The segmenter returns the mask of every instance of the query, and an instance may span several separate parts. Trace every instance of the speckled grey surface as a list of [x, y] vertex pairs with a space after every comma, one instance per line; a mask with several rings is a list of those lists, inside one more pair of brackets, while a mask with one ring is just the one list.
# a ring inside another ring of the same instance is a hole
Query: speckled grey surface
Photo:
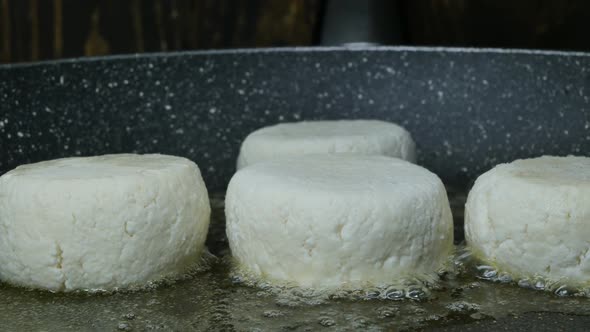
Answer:
[[498, 163], [541, 154], [571, 154], [588, 155], [590, 151], [590, 55], [577, 53], [411, 48], [377, 48], [365, 50], [349, 50], [332, 48], [310, 49], [234, 50], [102, 58], [0, 67], [0, 174], [23, 163], [68, 156], [128, 152], [157, 152], [185, 156], [199, 163], [210, 190], [223, 190], [233, 172], [240, 141], [251, 131], [262, 126], [284, 121], [347, 118], [376, 118], [398, 122], [411, 131], [418, 145], [419, 163], [439, 174], [447, 184], [465, 186], [479, 174]]

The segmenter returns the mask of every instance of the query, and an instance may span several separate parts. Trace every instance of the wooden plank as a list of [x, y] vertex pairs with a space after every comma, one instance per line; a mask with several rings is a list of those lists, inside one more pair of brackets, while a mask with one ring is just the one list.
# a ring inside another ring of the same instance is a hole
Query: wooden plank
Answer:
[[256, 44], [262, 46], [306, 45], [312, 43], [315, 26], [317, 20], [317, 15], [309, 14], [319, 12], [320, 5], [320, 1], [312, 0], [286, 0], [284, 1], [264, 1], [259, 3], [259, 14], [256, 23]]
[[41, 0], [0, 0], [0, 35], [2, 39], [0, 43], [0, 61], [22, 61], [79, 56], [191, 49], [203, 49], [237, 47], [308, 45], [313, 41], [319, 16], [319, 4], [324, 0], [296, 0], [274, 1], [252, 0]]
[[181, 23], [179, 18], [180, 16], [178, 0], [171, 0], [167, 3], [171, 5], [168, 9], [169, 13], [169, 38], [172, 42], [172, 49], [176, 50], [180, 50], [182, 47], [182, 38], [181, 34], [182, 32]]
[[53, 12], [53, 8], [54, 4], [53, 1], [41, 0], [37, 0], [38, 12], [38, 33], [39, 39], [38, 43], [39, 47], [38, 59], [40, 60], [53, 58], [54, 31], [53, 30], [54, 26], [53, 23], [54, 17]]
[[157, 33], [157, 38], [159, 45], [159, 51], [168, 51], [168, 42], [166, 34], [166, 27], [164, 23], [165, 17], [164, 9], [163, 7], [162, 0], [154, 0], [153, 7], [154, 14], [155, 20], [155, 26]]
[[144, 45], [144, 41], [142, 13], [142, 5], [140, 0], [132, 0], [131, 5], [131, 14], [133, 22], [133, 26], [135, 46], [135, 51], [139, 53], [145, 51]]
[[54, 4], [53, 12], [54, 18], [53, 22], [54, 26], [54, 30], [53, 38], [54, 42], [53, 49], [53, 54], [54, 58], [61, 58], [63, 54], [63, 4], [62, 0], [53, 0]]
[[2, 43], [1, 62], [11, 62], [11, 45], [12, 41], [11, 28], [11, 24], [10, 5], [8, 0], [1, 0], [0, 5], [2, 6], [0, 7], [2, 18], [2, 23], [1, 27], [2, 31]]
[[[127, 0], [103, 0], [98, 3], [98, 7], [100, 11], [100, 16], [97, 29], [100, 36], [108, 46], [109, 52], [114, 54], [129, 53], [134, 53], [138, 52], [138, 47], [143, 49], [145, 34], [143, 28], [143, 16], [139, 17], [140, 24], [138, 32], [134, 26], [135, 22], [132, 13], [134, 3]], [[143, 8], [147, 1], [142, 1], [139, 5]]]
[[39, 59], [39, 50], [40, 46], [39, 37], [39, 15], [38, 0], [30, 0], [29, 3], [30, 18], [31, 26], [31, 55], [30, 60], [35, 61]]
[[11, 4], [11, 14], [13, 19], [11, 20], [12, 42], [12, 58], [16, 61], [30, 61], [30, 45], [29, 41], [30, 37], [30, 27], [28, 23], [28, 16], [29, 14], [27, 1], [13, 1]]
[[587, 41], [586, 31], [590, 30], [590, 22], [587, 18], [590, 11], [590, 2], [581, 0], [571, 1], [542, 1], [534, 0], [504, 1], [482, 0], [477, 1], [457, 0], [427, 0], [423, 1], [402, 1], [407, 22], [406, 29], [408, 43], [422, 45], [442, 45], [490, 47], [541, 48], [590, 50], [590, 45]]

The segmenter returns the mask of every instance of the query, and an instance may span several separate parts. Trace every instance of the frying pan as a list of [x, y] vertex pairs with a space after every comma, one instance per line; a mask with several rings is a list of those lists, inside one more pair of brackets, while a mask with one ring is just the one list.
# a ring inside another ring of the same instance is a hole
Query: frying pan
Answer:
[[[411, 131], [418, 148], [418, 163], [439, 175], [451, 190], [460, 241], [462, 202], [469, 185], [477, 176], [497, 164], [519, 158], [543, 155], [587, 155], [590, 150], [590, 54], [581, 53], [488, 49], [377, 47], [355, 48], [325, 47], [187, 52], [90, 58], [0, 66], [0, 174], [24, 163], [69, 156], [127, 152], [156, 152], [184, 156], [199, 164], [211, 195], [222, 194], [233, 172], [240, 142], [251, 130], [279, 122], [319, 119], [374, 118], [397, 122]], [[60, 295], [0, 286], [0, 320], [2, 329], [97, 330], [127, 329], [196, 330], [314, 330], [323, 328], [344, 329], [416, 329], [466, 330], [484, 328], [530, 329], [557, 328], [571, 330], [588, 328], [590, 305], [587, 298], [565, 297], [482, 281], [468, 274], [454, 277], [428, 301], [363, 301], [331, 300], [319, 305], [301, 305], [244, 285], [233, 284], [226, 262], [220, 258], [210, 270], [189, 280], [140, 292], [92, 296], [77, 294]], [[229, 254], [223, 234], [223, 210], [218, 200], [208, 241], [211, 252], [222, 258]]]

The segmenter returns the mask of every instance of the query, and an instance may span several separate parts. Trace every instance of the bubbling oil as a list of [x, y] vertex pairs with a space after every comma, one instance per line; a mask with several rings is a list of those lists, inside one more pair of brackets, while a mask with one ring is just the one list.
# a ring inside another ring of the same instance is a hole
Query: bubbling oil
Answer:
[[586, 287], [576, 287], [569, 283], [566, 279], [558, 280], [553, 280], [539, 275], [535, 275], [526, 278], [518, 277], [507, 271], [504, 271], [486, 263], [482, 260], [475, 257], [468, 247], [462, 247], [459, 251], [455, 259], [455, 265], [464, 267], [463, 272], [474, 276], [479, 279], [495, 283], [506, 284], [532, 290], [551, 292], [560, 297], [569, 296], [590, 297], [590, 288]]
[[407, 278], [396, 280], [388, 284], [375, 285], [371, 283], [367, 283], [354, 287], [344, 284], [338, 288], [304, 288], [293, 283], [272, 281], [267, 280], [252, 272], [229, 257], [224, 258], [230, 267], [230, 278], [235, 285], [257, 288], [262, 296], [275, 296], [279, 304], [287, 306], [308, 305], [316, 305], [323, 304], [331, 300], [363, 301], [372, 300], [399, 301], [403, 300], [424, 301], [429, 299], [433, 291], [441, 288], [441, 282], [447, 275], [455, 273], [454, 266], [454, 255], [450, 255], [443, 269], [432, 275], [417, 275]]

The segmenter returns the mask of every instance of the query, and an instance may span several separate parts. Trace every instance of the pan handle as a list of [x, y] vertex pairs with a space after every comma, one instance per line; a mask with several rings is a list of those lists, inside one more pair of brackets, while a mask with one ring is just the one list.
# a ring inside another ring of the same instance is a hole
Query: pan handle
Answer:
[[399, 12], [398, 1], [386, 0], [328, 0], [326, 4], [321, 33], [321, 45], [332, 46], [340, 46], [359, 47], [375, 45], [384, 45], [399, 44], [401, 41], [401, 28]]

